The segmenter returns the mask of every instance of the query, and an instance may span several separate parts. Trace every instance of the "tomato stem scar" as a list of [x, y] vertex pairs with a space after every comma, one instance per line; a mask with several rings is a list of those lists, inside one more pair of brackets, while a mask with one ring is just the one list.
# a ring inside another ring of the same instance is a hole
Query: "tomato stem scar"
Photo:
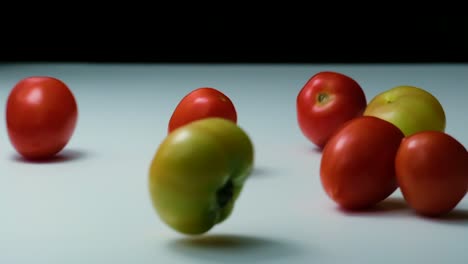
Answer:
[[231, 199], [234, 193], [234, 186], [232, 180], [229, 180], [217, 193], [217, 198], [218, 204], [220, 208], [224, 208]]
[[327, 100], [328, 99], [328, 95], [324, 93], [319, 93], [317, 97], [318, 102], [321, 103]]

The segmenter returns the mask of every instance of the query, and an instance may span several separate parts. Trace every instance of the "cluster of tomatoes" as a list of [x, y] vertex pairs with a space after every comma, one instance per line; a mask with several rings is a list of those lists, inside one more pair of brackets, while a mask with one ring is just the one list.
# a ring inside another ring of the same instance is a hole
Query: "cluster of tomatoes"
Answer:
[[[439, 105], [434, 103], [432, 107], [417, 109], [410, 105], [407, 111], [395, 104], [391, 107], [413, 122], [409, 125], [416, 129], [411, 133], [405, 133], [401, 128], [408, 123], [395, 119], [390, 121], [380, 117], [366, 114], [367, 102], [363, 90], [357, 82], [346, 75], [334, 72], [322, 72], [313, 76], [305, 85], [297, 97], [297, 115], [299, 125], [304, 135], [322, 151], [320, 167], [320, 180], [327, 195], [342, 208], [349, 210], [370, 209], [388, 197], [399, 188], [407, 204], [419, 214], [426, 216], [440, 216], [449, 212], [461, 201], [467, 192], [468, 184], [468, 152], [461, 143], [442, 129], [426, 129], [423, 125], [418, 126], [416, 119], [411, 119], [411, 115], [418, 111], [424, 115]], [[445, 119], [427, 124], [432, 127], [435, 122], [440, 122], [439, 128], [445, 127]], [[410, 96], [423, 96], [429, 93], [414, 89], [420, 94]], [[380, 116], [395, 116], [388, 113], [382, 112]], [[428, 97], [433, 103], [435, 98]]]
[[[468, 153], [465, 147], [453, 137], [440, 130], [424, 130], [407, 135], [396, 124], [378, 117], [363, 115], [368, 105], [363, 89], [357, 82], [346, 75], [334, 72], [322, 72], [313, 76], [306, 84], [297, 96], [297, 115], [299, 126], [306, 137], [322, 150], [320, 169], [320, 176], [323, 187], [328, 196], [341, 206], [347, 209], [357, 210], [372, 207], [387, 198], [399, 188], [408, 204], [417, 212], [424, 215], [440, 215], [451, 211], [466, 195], [468, 184]], [[27, 77], [17, 83], [10, 93], [7, 101], [6, 112], [7, 129], [11, 143], [22, 156], [28, 159], [46, 159], [52, 157], [63, 149], [70, 139], [76, 126], [78, 115], [77, 103], [72, 93], [65, 83], [54, 77]], [[228, 97], [216, 89], [207, 87], [194, 90], [183, 98], [175, 109], [169, 122], [168, 132], [193, 121], [207, 117], [221, 117], [237, 123], [236, 109]]]

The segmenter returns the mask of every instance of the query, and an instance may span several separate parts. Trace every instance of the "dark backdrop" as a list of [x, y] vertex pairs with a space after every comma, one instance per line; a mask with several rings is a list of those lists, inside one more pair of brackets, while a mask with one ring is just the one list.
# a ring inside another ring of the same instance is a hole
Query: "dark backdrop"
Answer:
[[79, 24], [59, 24], [35, 26], [29, 23], [26, 29], [15, 28], [3, 34], [0, 56], [0, 61], [64, 61], [119, 62], [228, 62], [260, 62], [340, 63], [345, 62], [468, 62], [468, 19], [455, 16], [439, 16], [420, 18], [406, 16], [354, 20], [346, 17], [342, 21], [330, 19], [293, 19], [286, 17], [269, 20], [248, 20], [244, 24], [241, 16], [234, 22], [227, 23], [215, 19], [193, 20], [194, 22], [166, 23], [161, 22], [128, 24], [129, 18], [124, 23], [90, 24], [86, 26]]

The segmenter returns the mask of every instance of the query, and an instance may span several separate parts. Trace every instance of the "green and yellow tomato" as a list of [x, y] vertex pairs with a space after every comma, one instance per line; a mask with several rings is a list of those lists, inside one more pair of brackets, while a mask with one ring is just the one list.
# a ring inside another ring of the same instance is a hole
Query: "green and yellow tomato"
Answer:
[[446, 118], [444, 110], [441, 104], [437, 98], [426, 90], [413, 86], [402, 85], [394, 87], [375, 96], [369, 103], [364, 112], [364, 116], [374, 116], [390, 122], [400, 128], [406, 137], [418, 132], [429, 130], [444, 132], [446, 125]]
[[232, 212], [237, 198], [240, 194], [244, 184], [253, 167], [254, 159], [254, 148], [251, 140], [244, 130], [235, 123], [223, 118], [213, 117], [201, 119], [180, 127], [169, 133], [159, 146], [151, 162], [149, 173], [149, 188], [153, 206], [161, 220], [178, 232], [190, 235], [202, 234], [208, 231], [228, 218]]

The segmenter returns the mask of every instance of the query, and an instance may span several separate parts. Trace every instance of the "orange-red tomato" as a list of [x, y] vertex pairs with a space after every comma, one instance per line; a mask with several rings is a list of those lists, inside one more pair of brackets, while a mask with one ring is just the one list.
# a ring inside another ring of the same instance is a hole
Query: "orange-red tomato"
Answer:
[[179, 127], [187, 124], [193, 121], [209, 117], [218, 117], [227, 119], [237, 123], [237, 113], [234, 105], [230, 98], [220, 91], [210, 87], [202, 87], [192, 91], [181, 100], [176, 107], [170, 119], [168, 127], [168, 133]]
[[59, 79], [47, 76], [32, 76], [20, 80], [12, 89], [7, 100], [6, 109], [6, 122], [8, 134], [10, 141], [19, 154], [28, 159], [45, 159], [55, 155], [63, 149], [68, 143], [72, 136], [76, 126], [78, 115], [77, 103], [71, 91], [67, 85]]
[[296, 100], [296, 108], [298, 124], [304, 136], [318, 147], [322, 149], [333, 133], [346, 122], [363, 114], [367, 104], [365, 93], [359, 84], [353, 79], [341, 73], [324, 71], [317, 73], [309, 79], [298, 94]]
[[330, 139], [323, 150], [320, 167], [321, 183], [327, 195], [341, 207], [350, 210], [358, 210], [372, 207], [392, 194], [398, 187], [395, 174], [395, 157], [400, 143], [404, 136], [401, 130], [392, 124], [379, 118], [368, 116], [361, 116], [346, 122]]
[[438, 216], [450, 212], [462, 200], [466, 193], [468, 182], [468, 160], [467, 151], [461, 143], [449, 134], [437, 131], [422, 131], [408, 137], [403, 140], [396, 156], [395, 166], [397, 179], [402, 193], [409, 206], [421, 215], [434, 216]]

